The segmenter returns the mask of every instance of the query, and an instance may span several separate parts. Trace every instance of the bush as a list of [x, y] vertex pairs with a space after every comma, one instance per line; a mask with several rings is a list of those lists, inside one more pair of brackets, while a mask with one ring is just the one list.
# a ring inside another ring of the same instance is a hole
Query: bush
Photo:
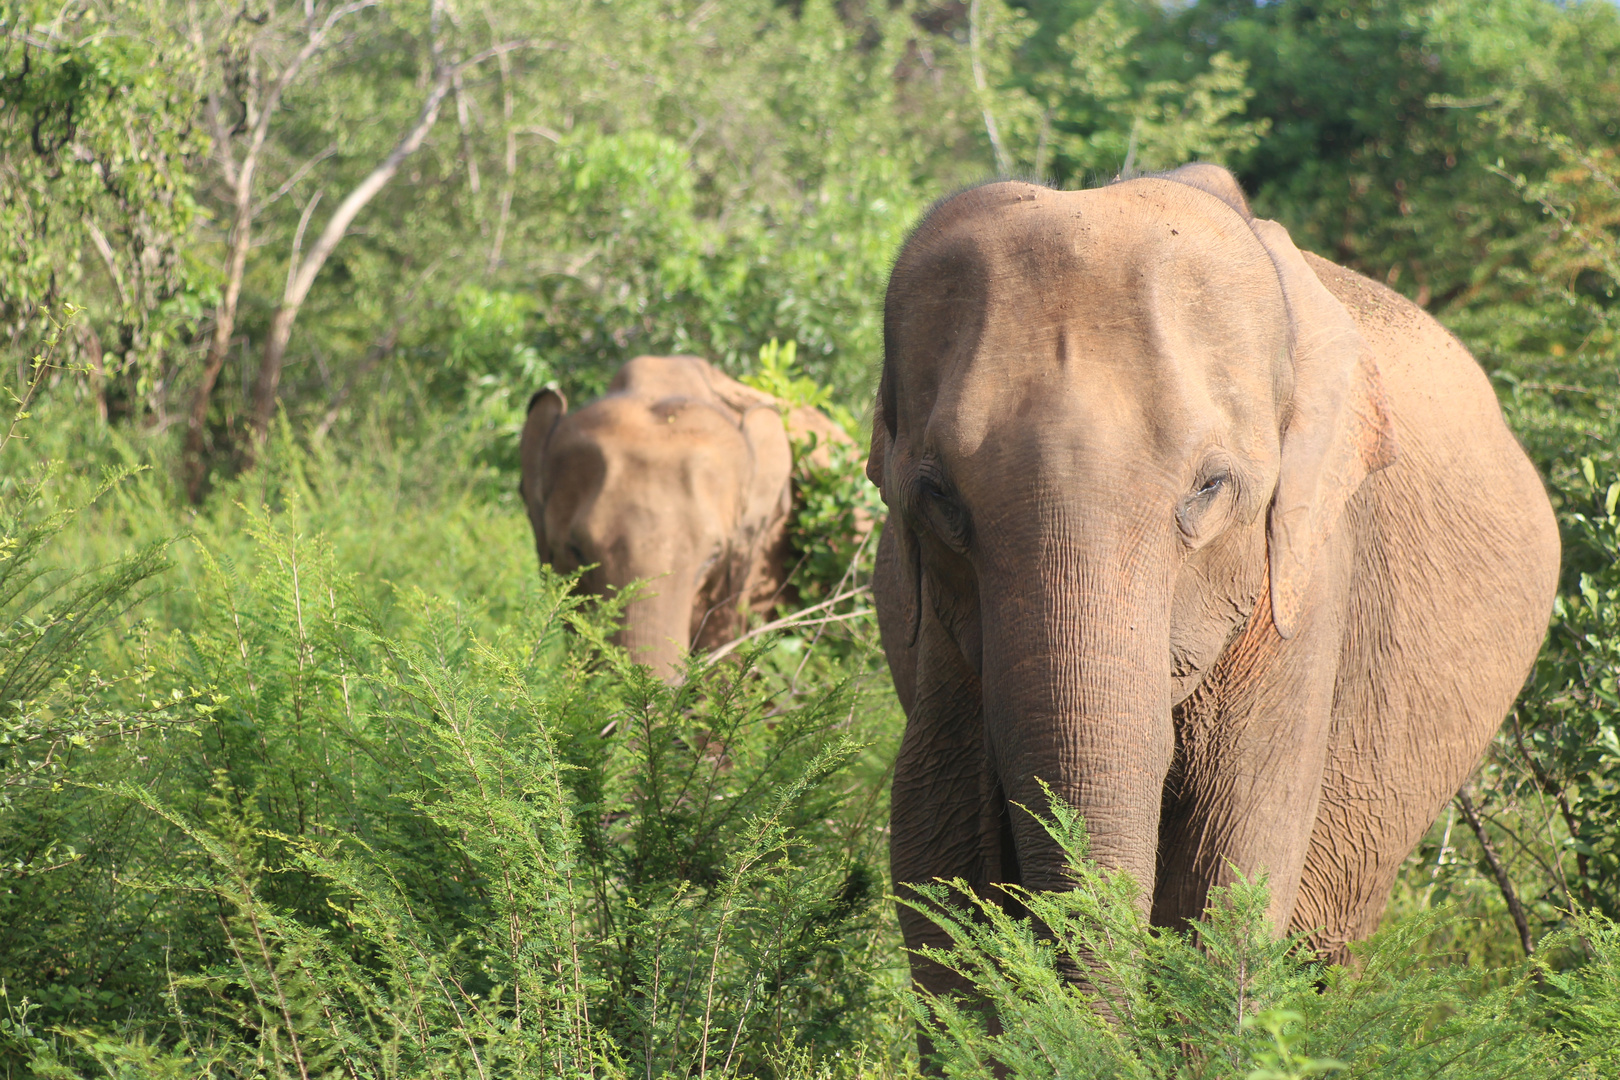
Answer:
[[812, 604], [864, 590], [869, 583], [886, 509], [877, 490], [867, 480], [859, 421], [849, 409], [834, 401], [831, 387], [819, 384], [796, 365], [797, 343], [772, 340], [760, 348], [756, 370], [741, 377], [744, 383], [774, 396], [787, 407], [808, 407], [823, 411], [856, 441], [853, 445], [828, 445], [828, 464], [818, 466], [812, 457], [819, 448], [815, 434], [794, 445], [794, 513], [787, 530], [795, 561], [791, 581], [797, 602]]
[[[612, 608], [587, 611], [564, 580], [546, 574], [499, 603], [501, 615], [402, 584], [384, 605], [373, 582], [341, 571], [332, 543], [302, 534], [296, 493], [287, 512], [241, 511], [251, 557], [240, 562], [191, 541], [186, 629], [146, 638], [148, 663], [136, 684], [102, 679], [87, 698], [124, 733], [66, 762], [55, 785], [8, 784], [0, 837], [73, 850], [64, 863], [9, 872], [0, 901], [0, 971], [13, 1011], [0, 1038], [1, 1061], [46, 1075], [338, 1075], [685, 1073], [771, 1075], [888, 1039], [884, 990], [898, 959], [879, 911], [885, 887], [873, 805], [849, 776], [870, 729], [863, 686], [833, 678], [785, 705], [750, 653], [737, 664], [694, 665], [678, 689], [627, 663], [605, 640]], [[155, 732], [142, 718], [148, 696], [171, 722]], [[0, 640], [9, 664], [28, 643], [15, 635]], [[19, 715], [40, 715], [38, 687]]]
[[974, 1002], [925, 996], [913, 1001], [919, 1023], [932, 1025], [939, 1063], [951, 1077], [1046, 1077], [1237, 1078], [1272, 1080], [1328, 1074], [1345, 1077], [1559, 1077], [1608, 1075], [1616, 1054], [1615, 997], [1620, 928], [1593, 913], [1576, 917], [1592, 962], [1569, 975], [1521, 964], [1505, 981], [1479, 970], [1438, 963], [1419, 946], [1442, 918], [1436, 912], [1405, 921], [1359, 946], [1355, 969], [1317, 965], [1298, 939], [1277, 939], [1271, 930], [1265, 882], [1244, 882], [1214, 892], [1208, 914], [1184, 932], [1148, 927], [1133, 879], [1101, 870], [1087, 859], [1087, 836], [1078, 814], [1054, 797], [1046, 829], [1067, 853], [1074, 891], [1042, 894], [1007, 886], [1003, 897], [976, 896], [964, 882], [918, 886], [913, 906], [948, 928], [954, 945], [924, 954], [965, 977], [980, 998]]

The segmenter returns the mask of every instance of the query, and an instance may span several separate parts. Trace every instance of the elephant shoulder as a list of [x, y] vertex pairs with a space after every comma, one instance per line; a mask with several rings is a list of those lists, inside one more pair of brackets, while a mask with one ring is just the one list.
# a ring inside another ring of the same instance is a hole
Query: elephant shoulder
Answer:
[[842, 427], [819, 410], [808, 406], [798, 406], [787, 411], [786, 425], [789, 438], [796, 444], [808, 443], [813, 440], [816, 448], [810, 453], [809, 464], [817, 468], [828, 468], [832, 465], [831, 446], [855, 447], [854, 441]]
[[1467, 348], [1427, 311], [1387, 286], [1307, 251], [1304, 259], [1327, 290], [1343, 305], [1366, 341], [1389, 394], [1392, 407], [1409, 425], [1422, 413], [1432, 424], [1447, 416], [1468, 431], [1479, 432], [1473, 425], [1482, 422], [1506, 431], [1495, 393], [1487, 376]]
[[1328, 291], [1344, 306], [1363, 333], [1376, 332], [1385, 327], [1410, 329], [1417, 324], [1432, 325], [1436, 330], [1441, 327], [1428, 313], [1404, 296], [1383, 284], [1308, 251], [1302, 251], [1306, 263]]
[[[1408, 532], [1422, 522], [1432, 545], [1413, 557], [1410, 582], [1433, 573], [1435, 551], [1474, 544], [1456, 562], [1497, 568], [1502, 581], [1523, 587], [1522, 609], [1536, 613], [1525, 624], [1538, 642], [1560, 563], [1557, 527], [1542, 481], [1506, 421], [1490, 378], [1463, 344], [1424, 309], [1380, 283], [1307, 252], [1306, 260], [1323, 284], [1349, 312], [1369, 346], [1393, 414], [1400, 457], [1374, 486], [1387, 504], [1383, 512]], [[1415, 596], [1420, 586], [1408, 584]]]
[[769, 407], [780, 411], [780, 402], [774, 396], [737, 381], [719, 370], [709, 366], [707, 390], [713, 400], [731, 410], [740, 417], [756, 408]]
[[849, 434], [837, 423], [820, 410], [810, 406], [788, 406], [777, 397], [737, 381], [711, 367], [708, 374], [710, 388], [715, 400], [737, 414], [740, 419], [759, 409], [772, 409], [780, 419], [791, 442], [797, 444], [814, 441], [816, 447], [810, 457], [810, 464], [824, 469], [831, 465], [830, 446], [839, 445], [853, 448], [856, 444]]

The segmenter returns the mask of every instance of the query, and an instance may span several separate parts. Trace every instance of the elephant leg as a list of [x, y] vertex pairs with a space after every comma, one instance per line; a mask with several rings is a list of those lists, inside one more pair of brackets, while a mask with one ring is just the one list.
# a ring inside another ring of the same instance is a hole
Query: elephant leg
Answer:
[[[1263, 595], [1254, 617], [1192, 696], [1177, 709], [1177, 749], [1164, 800], [1152, 920], [1157, 925], [1180, 925], [1203, 914], [1212, 888], [1263, 875], [1270, 886], [1270, 916], [1279, 933], [1289, 927], [1318, 811], [1331, 740], [1333, 699], [1343, 623], [1337, 605], [1324, 603], [1284, 642], [1269, 617], [1269, 599]], [[1345, 574], [1333, 574], [1319, 586], [1329, 595], [1342, 595]]]
[[1350, 618], [1334, 707], [1334, 735], [1317, 819], [1294, 916], [1294, 928], [1311, 934], [1313, 947], [1329, 962], [1346, 962], [1349, 944], [1376, 930], [1404, 860], [1474, 769], [1520, 689], [1539, 647], [1545, 601], [1530, 592], [1514, 545], [1480, 544], [1435, 560], [1446, 539], [1466, 534], [1461, 521], [1447, 521], [1432, 544], [1397, 543], [1391, 526], [1378, 531], [1364, 524], [1356, 591], [1347, 610]]
[[[1376, 928], [1405, 855], [1418, 841], [1439, 808], [1465, 777], [1494, 724], [1475, 725], [1483, 734], [1477, 742], [1452, 753], [1436, 741], [1421, 747], [1410, 737], [1415, 729], [1430, 728], [1435, 734], [1465, 730], [1455, 688], [1466, 685], [1466, 677], [1428, 680], [1411, 678], [1412, 649], [1398, 649], [1386, 631], [1365, 629], [1351, 636], [1357, 647], [1348, 650], [1335, 703], [1334, 743], [1325, 767], [1323, 791], [1291, 929], [1309, 934], [1312, 947], [1327, 963], [1348, 963], [1348, 943], [1365, 938]], [[1424, 763], [1420, 771], [1413, 770], [1415, 760]]]
[[[1373, 762], [1331, 762], [1290, 929], [1307, 934], [1310, 945], [1322, 961], [1338, 964], [1350, 963], [1349, 943], [1369, 937], [1378, 926], [1406, 854], [1418, 843], [1433, 816], [1427, 800], [1420, 809], [1403, 805], [1399, 797], [1389, 797], [1380, 777], [1368, 788], [1369, 773], [1378, 768]], [[1376, 831], [1381, 841], [1368, 843], [1364, 838]]]
[[1402, 657], [1389, 653], [1360, 677], [1342, 680], [1335, 710], [1335, 737], [1291, 928], [1308, 934], [1313, 949], [1327, 963], [1349, 963], [1348, 944], [1369, 937], [1378, 927], [1405, 859], [1471, 772], [1511, 704], [1514, 687], [1507, 683], [1483, 693], [1469, 671], [1433, 671], [1425, 678], [1404, 678]]
[[[999, 830], [993, 848], [985, 836], [985, 753], [978, 678], [934, 617], [923, 618], [916, 650], [917, 669], [907, 726], [896, 762], [891, 799], [891, 872], [897, 896], [914, 897], [907, 883], [962, 878], [981, 896], [999, 876]], [[897, 910], [907, 949], [950, 947], [949, 935], [925, 915], [901, 903]], [[972, 988], [959, 976], [937, 964], [913, 955], [911, 961], [914, 985], [921, 991], [933, 994], [968, 993]], [[918, 1043], [924, 1060], [932, 1053], [931, 1041], [921, 1032]]]

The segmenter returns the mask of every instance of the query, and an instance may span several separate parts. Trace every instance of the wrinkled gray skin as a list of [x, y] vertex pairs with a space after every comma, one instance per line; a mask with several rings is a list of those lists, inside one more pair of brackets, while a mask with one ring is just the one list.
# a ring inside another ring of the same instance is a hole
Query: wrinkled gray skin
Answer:
[[521, 486], [540, 561], [568, 574], [591, 565], [580, 581], [585, 592], [602, 597], [641, 581], [648, 583], [627, 606], [616, 641], [666, 679], [675, 677], [687, 648], [714, 648], [740, 632], [749, 611], [766, 615], [783, 595], [789, 569], [786, 531], [792, 498], [793, 459], [790, 441], [817, 437], [811, 462], [826, 466], [831, 442], [850, 442], [839, 427], [813, 408], [783, 409], [779, 400], [732, 380], [700, 358], [643, 356], [630, 361], [616, 375], [606, 396], [571, 414], [557, 389], [545, 389], [532, 397], [521, 440]]
[[[1008, 805], [1044, 806], [1037, 777], [1083, 811], [1098, 861], [1134, 875], [1155, 924], [1173, 925], [1202, 913], [1210, 887], [1265, 871], [1277, 930], [1302, 930], [1329, 960], [1375, 928], [1400, 864], [1475, 765], [1527, 675], [1547, 624], [1560, 557], [1555, 521], [1541, 483], [1505, 424], [1488, 380], [1462, 346], [1424, 312], [1384, 287], [1296, 248], [1280, 225], [1252, 218], [1233, 177], [1212, 165], [1077, 193], [999, 182], [952, 197], [931, 212], [900, 253], [887, 296], [885, 361], [868, 470], [890, 509], [875, 582], [884, 646], [909, 720], [893, 781], [891, 862], [896, 883], [953, 877], [1047, 889], [1065, 886], [1061, 853], [1032, 818]], [[937, 926], [901, 910], [908, 946], [943, 943]], [[914, 976], [929, 990], [953, 988], [949, 973], [914, 961]]]

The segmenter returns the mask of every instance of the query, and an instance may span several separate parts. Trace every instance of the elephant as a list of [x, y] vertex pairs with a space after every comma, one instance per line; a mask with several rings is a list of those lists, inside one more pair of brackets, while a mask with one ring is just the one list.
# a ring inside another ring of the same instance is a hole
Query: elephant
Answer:
[[561, 391], [549, 386], [531, 397], [520, 439], [521, 488], [540, 561], [565, 574], [583, 571], [579, 587], [588, 594], [606, 596], [641, 580], [649, 584], [628, 602], [615, 641], [665, 679], [676, 678], [688, 648], [713, 648], [741, 632], [749, 610], [766, 614], [789, 590], [788, 520], [792, 502], [793, 440], [811, 446], [809, 464], [826, 468], [833, 444], [855, 445], [842, 428], [813, 407], [786, 408], [777, 399], [729, 378], [700, 357], [643, 355], [622, 366], [604, 397], [571, 414]]
[[[1082, 813], [1096, 863], [1134, 878], [1141, 912], [1156, 926], [1181, 926], [1204, 913], [1213, 888], [1265, 875], [1274, 930], [1302, 934], [1317, 956], [1336, 963], [1378, 924], [1400, 865], [1477, 763], [1526, 679], [1547, 627], [1561, 562], [1558, 530], [1543, 484], [1506, 424], [1488, 378], [1463, 346], [1424, 311], [1381, 284], [1297, 248], [1283, 226], [1254, 216], [1234, 176], [1215, 165], [1201, 164], [1076, 192], [1002, 180], [949, 196], [928, 212], [899, 252], [885, 298], [883, 356], [867, 470], [889, 510], [873, 580], [882, 641], [907, 720], [892, 780], [891, 863], [895, 885], [958, 877], [987, 897], [1003, 882], [1038, 891], [1068, 886], [1065, 856], [1042, 827], [1043, 784]], [[908, 948], [949, 945], [938, 925], [902, 902], [899, 915]], [[915, 984], [934, 993], [966, 989], [944, 968], [913, 958]]]

